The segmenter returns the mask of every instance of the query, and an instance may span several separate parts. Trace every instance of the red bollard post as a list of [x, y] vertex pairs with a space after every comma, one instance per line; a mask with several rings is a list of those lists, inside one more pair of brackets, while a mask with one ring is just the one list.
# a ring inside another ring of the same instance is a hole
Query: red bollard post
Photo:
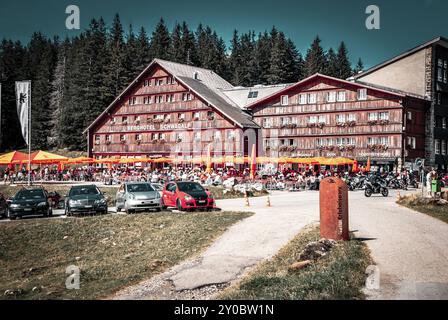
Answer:
[[348, 187], [345, 182], [338, 178], [330, 177], [321, 181], [320, 186], [320, 225], [321, 237], [336, 240], [350, 240], [349, 231], [348, 202]]

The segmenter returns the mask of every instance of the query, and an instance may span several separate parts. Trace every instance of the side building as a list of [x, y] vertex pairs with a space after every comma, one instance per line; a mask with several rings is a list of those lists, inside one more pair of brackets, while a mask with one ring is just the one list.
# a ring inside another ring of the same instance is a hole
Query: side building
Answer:
[[221, 90], [234, 88], [229, 83], [212, 71], [162, 60], [156, 58], [87, 129], [89, 156], [99, 159], [113, 157], [125, 158], [130, 157], [136, 158], [147, 157], [152, 158], [169, 157], [187, 160], [207, 153], [211, 145], [212, 156], [241, 156], [249, 154], [253, 144], [257, 143], [257, 137], [260, 127], [252, 121], [251, 117], [230, 100]]
[[427, 165], [446, 171], [448, 160], [448, 126], [447, 128], [448, 110], [448, 40], [442, 37], [438, 37], [399, 55], [355, 76], [354, 80], [359, 83], [366, 83], [391, 88], [418, 95], [423, 96], [430, 101], [430, 106], [427, 111], [426, 118], [426, 137], [425, 146], [426, 152], [425, 156]]
[[263, 146], [264, 154], [268, 156], [289, 157], [344, 157], [353, 158], [365, 163], [369, 157], [374, 165], [387, 165], [391, 169], [411, 164], [417, 157], [423, 157], [425, 152], [425, 113], [429, 103], [422, 97], [403, 93], [396, 90], [388, 90], [316, 74], [293, 85], [289, 85], [244, 107], [252, 114], [255, 122], [262, 128]]

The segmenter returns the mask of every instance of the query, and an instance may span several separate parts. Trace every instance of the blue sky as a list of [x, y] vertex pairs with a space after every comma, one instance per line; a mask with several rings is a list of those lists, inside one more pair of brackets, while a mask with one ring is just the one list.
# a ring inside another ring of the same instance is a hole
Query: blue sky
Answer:
[[[448, 36], [448, 1], [444, 0], [369, 0], [317, 0], [311, 1], [293, 0], [227, 0], [223, 1], [205, 0], [171, 0], [167, 1], [141, 0], [38, 0], [7, 1], [0, 0], [0, 38], [6, 37], [26, 42], [34, 31], [40, 31], [49, 36], [58, 35], [62, 37], [76, 35], [78, 31], [70, 31], [65, 28], [65, 9], [67, 5], [74, 4], [79, 6], [81, 13], [81, 29], [86, 28], [91, 18], [103, 17], [109, 24], [117, 11], [125, 26], [132, 24], [135, 30], [142, 26], [151, 31], [160, 18], [164, 18], [170, 29], [176, 21], [186, 21], [194, 30], [200, 22], [212, 26], [228, 43], [235, 28], [242, 32], [252, 30], [259, 32], [269, 29], [274, 25], [284, 32], [295, 42], [298, 49], [304, 54], [315, 35], [319, 35], [325, 48], [336, 47], [341, 40], [346, 41], [353, 63], [361, 56], [367, 68], [439, 35]], [[381, 9], [381, 30], [367, 30], [365, 26], [365, 8], [372, 3]]]

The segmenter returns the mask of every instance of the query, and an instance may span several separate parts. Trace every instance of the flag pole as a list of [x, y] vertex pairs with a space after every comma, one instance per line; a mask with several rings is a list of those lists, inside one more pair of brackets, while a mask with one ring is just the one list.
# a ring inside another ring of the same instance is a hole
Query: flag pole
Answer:
[[28, 91], [28, 95], [29, 99], [28, 98], [29, 110], [29, 120], [28, 124], [29, 128], [28, 151], [28, 186], [31, 186], [31, 81], [29, 81]]

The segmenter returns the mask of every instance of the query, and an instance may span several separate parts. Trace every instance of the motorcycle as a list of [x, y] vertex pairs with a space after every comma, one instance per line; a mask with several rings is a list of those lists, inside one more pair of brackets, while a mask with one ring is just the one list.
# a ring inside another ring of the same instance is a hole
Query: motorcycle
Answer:
[[383, 197], [388, 197], [389, 193], [389, 191], [387, 187], [386, 181], [382, 179], [377, 179], [377, 181], [373, 182], [370, 180], [366, 180], [365, 185], [365, 195], [366, 197], [370, 197], [374, 194], [382, 194]]
[[350, 191], [353, 191], [357, 189], [363, 189], [365, 186], [366, 176], [362, 175], [360, 176], [356, 176], [352, 178], [349, 179], [347, 183]]

